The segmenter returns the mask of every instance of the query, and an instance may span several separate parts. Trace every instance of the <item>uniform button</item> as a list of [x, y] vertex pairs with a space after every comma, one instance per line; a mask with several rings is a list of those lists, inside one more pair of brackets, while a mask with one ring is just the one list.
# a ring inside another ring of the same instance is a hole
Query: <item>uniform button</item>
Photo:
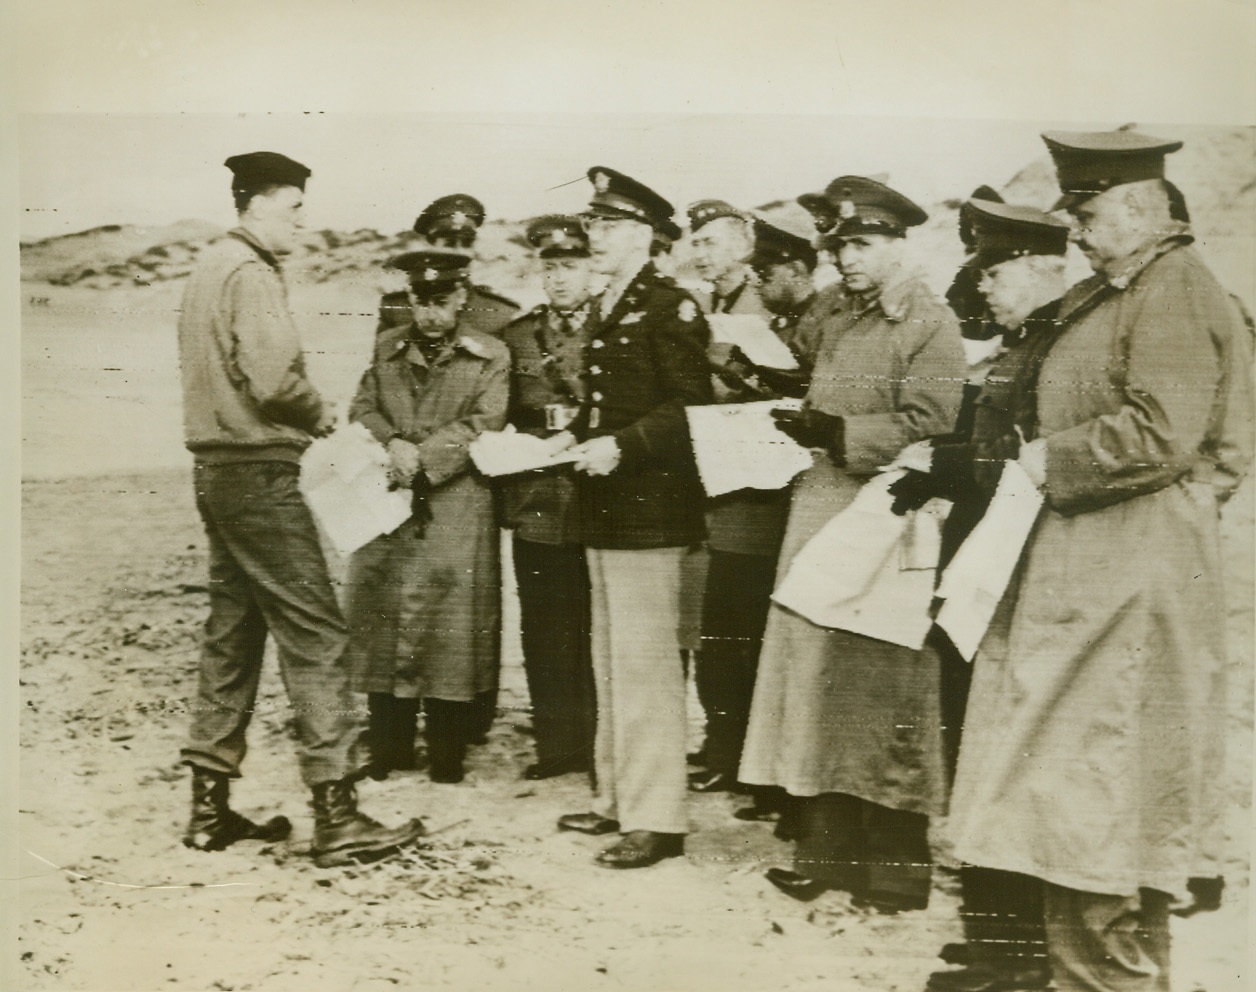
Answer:
[[592, 393], [592, 400], [600, 402], [603, 398], [603, 394], [597, 390]]
[[589, 368], [590, 374], [595, 375], [601, 374], [601, 370], [599, 366], [594, 365]]
[[595, 349], [599, 349], [603, 347], [604, 343], [601, 339], [592, 341], [591, 346]]
[[629, 344], [629, 338], [625, 336], [619, 339], [619, 343], [624, 344]]

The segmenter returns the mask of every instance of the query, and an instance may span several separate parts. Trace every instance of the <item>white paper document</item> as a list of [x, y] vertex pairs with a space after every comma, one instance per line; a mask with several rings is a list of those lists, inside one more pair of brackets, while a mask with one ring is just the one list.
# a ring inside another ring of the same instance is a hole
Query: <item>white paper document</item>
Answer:
[[551, 467], [575, 460], [569, 449], [556, 449], [552, 439], [543, 439], [533, 435], [516, 431], [514, 427], [508, 425], [505, 430], [498, 432], [483, 432], [472, 441], [469, 448], [470, 455], [477, 468], [483, 475], [491, 477], [515, 474], [532, 470]]
[[905, 473], [891, 470], [868, 481], [847, 509], [833, 517], [799, 552], [772, 597], [775, 602], [820, 626], [842, 630], [920, 650], [931, 625], [929, 613], [940, 546], [939, 512], [935, 503], [901, 517], [892, 512], [893, 497], [888, 493], [889, 485]]
[[995, 493], [984, 515], [944, 571], [937, 593], [944, 601], [936, 621], [964, 658], [972, 661], [1009, 583], [1022, 551], [1043, 504], [1043, 496], [1017, 462], [1009, 461], [1005, 466]]
[[390, 490], [387, 477], [388, 453], [361, 423], [353, 423], [339, 428], [330, 436], [313, 442], [302, 457], [299, 487], [311, 511], [339, 554], [347, 556], [380, 535], [391, 533], [411, 515], [411, 490]]
[[798, 474], [812, 466], [812, 454], [775, 427], [770, 411], [774, 408], [801, 408], [799, 400], [776, 400], [736, 404], [721, 404], [687, 407], [686, 411], [697, 468], [706, 493], [711, 497], [747, 488], [770, 490], [784, 488]]
[[763, 316], [755, 314], [712, 314], [707, 316], [714, 344], [736, 345], [750, 361], [757, 365], [775, 369], [792, 370], [798, 368], [797, 360], [790, 350], [771, 329]]

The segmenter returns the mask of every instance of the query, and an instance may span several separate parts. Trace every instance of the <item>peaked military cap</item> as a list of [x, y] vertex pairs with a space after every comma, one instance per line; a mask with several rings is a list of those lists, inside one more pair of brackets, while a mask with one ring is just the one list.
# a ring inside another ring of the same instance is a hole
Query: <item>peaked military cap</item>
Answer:
[[423, 295], [447, 292], [468, 279], [471, 256], [467, 253], [445, 248], [428, 247], [398, 255], [388, 260], [385, 266], [407, 272], [412, 289]]
[[959, 208], [958, 227], [959, 236], [966, 249], [971, 252], [974, 248], [974, 241], [972, 227], [972, 210], [970, 206], [970, 201], [977, 200], [1000, 203], [1004, 202], [1002, 196], [990, 186], [983, 184], [975, 189], [970, 195], [969, 200], [961, 204]]
[[440, 197], [425, 207], [414, 223], [414, 231], [426, 239], [433, 240], [438, 237], [460, 237], [469, 245], [474, 239], [485, 218], [485, 210], [481, 202], [468, 194], [458, 193]]
[[756, 218], [754, 222], [755, 246], [747, 261], [753, 268], [760, 269], [797, 260], [803, 261], [809, 270], [814, 268], [817, 262], [817, 251], [807, 239]]
[[565, 255], [587, 257], [589, 253], [588, 238], [580, 218], [568, 215], [545, 215], [530, 222], [526, 229], [526, 238], [542, 258]]
[[672, 221], [674, 209], [671, 203], [642, 183], [610, 168], [595, 166], [587, 172], [595, 190], [585, 215], [593, 217], [604, 217], [633, 219], [650, 225], [658, 232], [670, 237], [673, 230], [678, 238], [681, 233]]
[[1110, 188], [1139, 181], [1165, 178], [1165, 156], [1180, 149], [1184, 142], [1150, 137], [1131, 130], [1117, 130], [1104, 132], [1048, 132], [1041, 134], [1054, 162], [1062, 196], [1053, 209], [1068, 209]]
[[[829, 184], [823, 192], [807, 193], [797, 197], [796, 201], [811, 213], [817, 232], [823, 235], [829, 235], [837, 227], [841, 198], [842, 183], [853, 177], [840, 177]], [[883, 185], [888, 177], [886, 173], [879, 173], [869, 177], [858, 177]]]
[[1065, 255], [1070, 226], [1032, 207], [973, 199], [966, 202], [971, 220], [976, 251], [974, 261], [977, 267], [986, 269], [1016, 257], [1028, 255]]
[[907, 228], [924, 223], [929, 215], [908, 198], [877, 180], [858, 176], [844, 176], [835, 180], [826, 188], [825, 195], [837, 208], [837, 219], [834, 234], [838, 239], [863, 234], [878, 234], [897, 237], [905, 236]]
[[690, 230], [695, 233], [708, 223], [723, 217], [731, 217], [743, 220], [749, 219], [746, 213], [724, 201], [716, 199], [707, 199], [694, 202], [687, 208]]
[[232, 190], [237, 191], [256, 190], [269, 185], [283, 185], [294, 186], [303, 191], [308, 177], [312, 174], [310, 169], [298, 162], [279, 153], [261, 151], [231, 156], [223, 164], [233, 172]]

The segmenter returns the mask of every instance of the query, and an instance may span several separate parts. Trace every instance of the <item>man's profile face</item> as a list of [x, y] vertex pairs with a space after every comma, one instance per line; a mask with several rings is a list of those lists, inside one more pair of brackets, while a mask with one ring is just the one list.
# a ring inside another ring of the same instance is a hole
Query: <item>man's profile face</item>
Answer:
[[983, 269], [977, 288], [984, 296], [994, 321], [1002, 327], [1012, 330], [1018, 328], [1036, 307], [1036, 302], [1041, 296], [1038, 284], [1041, 277], [1028, 257], [1017, 257]]
[[285, 185], [251, 196], [242, 218], [259, 236], [269, 250], [276, 254], [288, 254], [296, 248], [298, 233], [303, 227], [303, 192], [295, 186]]
[[719, 217], [707, 223], [691, 235], [690, 242], [694, 267], [703, 278], [709, 281], [718, 280], [734, 271], [750, 250], [744, 231], [744, 222], [734, 217]]
[[542, 279], [544, 289], [551, 304], [559, 310], [570, 310], [577, 307], [587, 299], [592, 273], [590, 261], [587, 257], [565, 255], [542, 258]]
[[442, 290], [434, 290], [427, 288], [416, 288], [412, 286], [408, 292], [414, 325], [420, 335], [430, 338], [442, 338], [456, 327], [460, 311], [466, 300], [466, 289], [460, 286]]
[[1132, 249], [1130, 231], [1130, 213], [1126, 200], [1124, 187], [1116, 187], [1088, 199], [1070, 209], [1072, 224], [1070, 238], [1087, 258], [1095, 271], [1100, 271], [1108, 264], [1125, 257]]
[[585, 222], [589, 240], [592, 270], [608, 275], [624, 274], [624, 270], [636, 264], [635, 258], [641, 252], [643, 236], [648, 241], [650, 231], [648, 226], [629, 218], [605, 217], [591, 217]]
[[837, 253], [837, 263], [845, 284], [852, 293], [861, 294], [874, 292], [882, 288], [900, 266], [902, 258], [903, 239], [887, 235], [874, 233], [861, 233], [842, 239]]

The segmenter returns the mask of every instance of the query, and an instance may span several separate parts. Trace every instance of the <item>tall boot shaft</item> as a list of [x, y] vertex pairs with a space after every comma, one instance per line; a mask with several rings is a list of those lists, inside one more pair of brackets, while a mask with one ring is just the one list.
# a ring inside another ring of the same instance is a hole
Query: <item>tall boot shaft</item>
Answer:
[[192, 765], [192, 799], [190, 820], [183, 838], [184, 846], [208, 852], [219, 851], [241, 840], [277, 841], [286, 838], [291, 833], [291, 823], [284, 816], [276, 816], [259, 825], [229, 808], [229, 779], [228, 774]]

